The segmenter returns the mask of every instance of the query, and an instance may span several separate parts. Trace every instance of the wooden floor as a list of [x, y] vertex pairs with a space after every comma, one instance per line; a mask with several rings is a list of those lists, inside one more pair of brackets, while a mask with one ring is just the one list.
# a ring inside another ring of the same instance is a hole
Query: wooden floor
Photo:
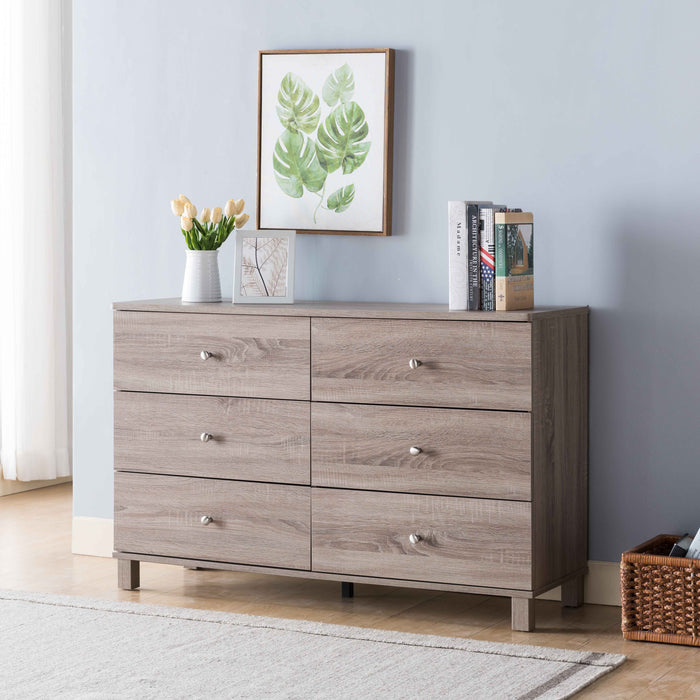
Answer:
[[186, 570], [180, 567], [142, 563], [140, 590], [131, 592], [116, 589], [116, 560], [71, 555], [71, 484], [66, 484], [0, 498], [0, 588], [58, 593], [112, 600], [122, 600], [335, 623], [408, 632], [467, 637], [475, 639], [627, 654], [628, 662], [580, 694], [579, 698], [700, 698], [700, 648], [623, 641], [620, 632], [620, 608], [588, 605], [580, 609], [562, 609], [559, 603], [541, 600], [536, 602], [537, 630], [530, 634], [510, 631], [510, 599], [356, 584], [354, 599], [341, 599], [339, 583], [240, 573]]

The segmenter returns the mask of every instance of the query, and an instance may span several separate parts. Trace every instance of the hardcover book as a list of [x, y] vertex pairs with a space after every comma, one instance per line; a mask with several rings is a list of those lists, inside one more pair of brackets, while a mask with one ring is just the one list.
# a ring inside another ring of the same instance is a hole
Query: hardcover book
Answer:
[[487, 311], [495, 311], [495, 241], [494, 218], [494, 208], [488, 207], [482, 207], [479, 212], [480, 225], [479, 240], [480, 264], [480, 309]]
[[533, 213], [524, 212], [499, 212], [494, 215], [496, 244], [496, 310], [507, 310], [528, 309], [534, 307], [534, 276]]
[[468, 249], [467, 254], [467, 262], [468, 274], [467, 278], [468, 292], [468, 310], [479, 310], [480, 300], [480, 280], [479, 267], [480, 263], [479, 244], [479, 204], [474, 202], [467, 202], [467, 220], [468, 232], [467, 245]]
[[466, 201], [448, 201], [449, 265], [449, 310], [466, 310], [468, 306], [467, 273], [467, 212]]

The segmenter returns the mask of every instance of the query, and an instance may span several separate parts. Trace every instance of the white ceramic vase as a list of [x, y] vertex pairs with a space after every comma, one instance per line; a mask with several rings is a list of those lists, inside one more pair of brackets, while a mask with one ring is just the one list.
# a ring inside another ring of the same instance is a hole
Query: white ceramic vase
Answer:
[[222, 300], [218, 263], [218, 250], [188, 250], [186, 252], [186, 264], [182, 292], [182, 302], [218, 302]]

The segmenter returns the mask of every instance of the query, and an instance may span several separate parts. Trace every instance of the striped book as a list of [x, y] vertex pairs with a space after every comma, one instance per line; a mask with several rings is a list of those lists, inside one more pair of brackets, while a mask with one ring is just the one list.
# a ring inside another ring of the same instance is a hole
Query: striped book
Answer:
[[494, 209], [490, 207], [482, 207], [479, 212], [480, 224], [479, 241], [480, 263], [480, 309], [487, 311], [495, 311], [495, 246], [494, 223]]

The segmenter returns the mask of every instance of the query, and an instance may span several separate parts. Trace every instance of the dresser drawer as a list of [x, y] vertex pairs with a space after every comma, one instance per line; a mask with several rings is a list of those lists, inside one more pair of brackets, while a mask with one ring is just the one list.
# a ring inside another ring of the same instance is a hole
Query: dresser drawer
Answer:
[[[306, 487], [116, 472], [115, 477], [115, 547], [117, 551], [286, 568], [310, 569], [310, 488]], [[214, 519], [207, 526], [201, 523], [203, 515]]]
[[114, 465], [117, 470], [270, 482], [310, 484], [310, 447], [309, 404], [302, 402], [292, 401], [120, 392], [114, 394], [115, 429], [114, 438]]
[[531, 417], [529, 413], [322, 403], [313, 403], [312, 408], [312, 484], [316, 486], [520, 500], [531, 499]]
[[[532, 576], [530, 504], [522, 502], [367, 492], [334, 489], [312, 488], [312, 552], [313, 571], [525, 590], [530, 589]], [[411, 535], [421, 538], [412, 544]]]
[[114, 315], [114, 382], [117, 389], [138, 391], [309, 400], [310, 349], [309, 344], [309, 319], [254, 316], [232, 316], [209, 314], [189, 314], [116, 311]]
[[[324, 401], [474, 408], [529, 411], [531, 407], [531, 329], [529, 323], [398, 320], [315, 319], [311, 321], [313, 350], [312, 371], [312, 399]], [[417, 367], [410, 367], [410, 360], [418, 360]]]

